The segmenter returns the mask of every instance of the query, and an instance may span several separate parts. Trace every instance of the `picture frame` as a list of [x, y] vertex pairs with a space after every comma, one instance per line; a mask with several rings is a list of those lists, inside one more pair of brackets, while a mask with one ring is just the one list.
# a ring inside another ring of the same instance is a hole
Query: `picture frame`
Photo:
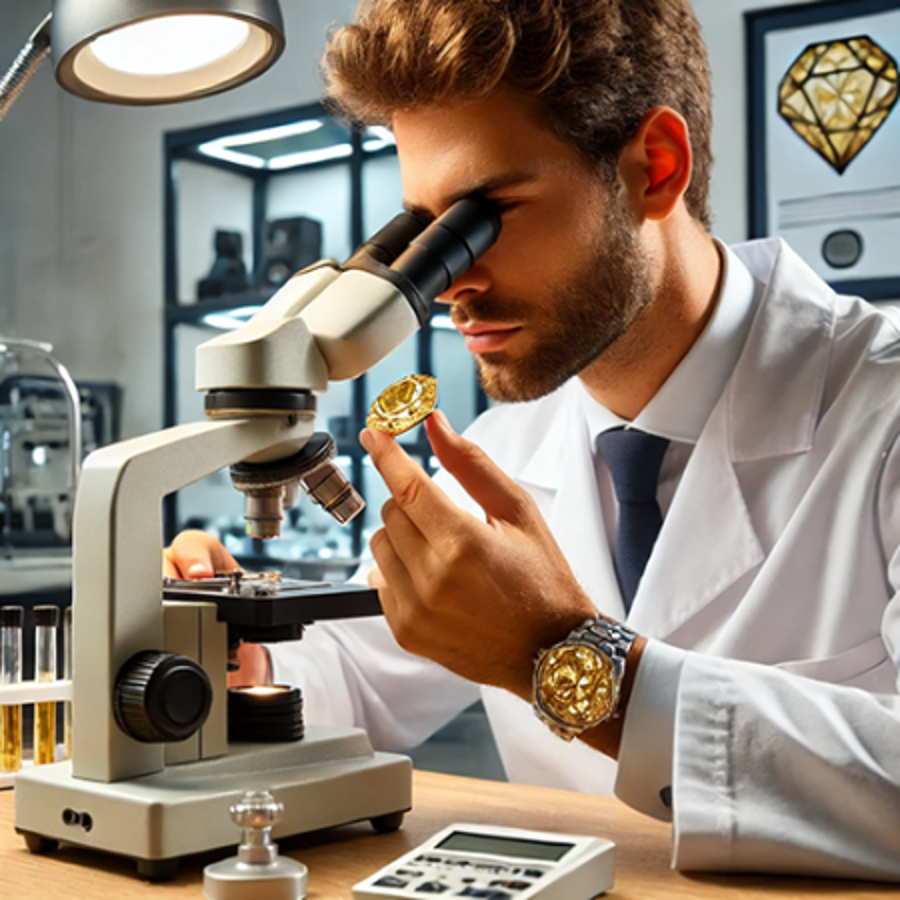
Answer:
[[897, 100], [896, 69], [900, 54], [900, 0], [832, 0], [745, 12], [748, 117], [749, 237], [782, 236], [835, 290], [873, 300], [900, 299], [900, 104]]

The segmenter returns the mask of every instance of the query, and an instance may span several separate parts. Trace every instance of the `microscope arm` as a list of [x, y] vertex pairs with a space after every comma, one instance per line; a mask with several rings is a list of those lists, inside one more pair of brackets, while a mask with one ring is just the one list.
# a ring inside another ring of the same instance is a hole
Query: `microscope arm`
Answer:
[[377, 363], [419, 329], [420, 321], [404, 294], [393, 283], [373, 273], [357, 270], [339, 272], [326, 264], [294, 275], [244, 327], [209, 340], [197, 348], [196, 385], [198, 391], [235, 390], [327, 390], [328, 382], [356, 378]]
[[163, 648], [161, 585], [162, 533], [162, 499], [166, 495], [230, 464], [264, 455], [285, 456], [303, 446], [315, 429], [313, 415], [206, 421], [176, 427], [104, 448], [90, 455], [84, 467], [75, 508], [74, 551], [74, 602], [75, 608], [73, 697], [76, 726], [73, 737], [73, 775], [93, 781], [112, 782], [163, 770], [165, 745], [142, 743], [127, 736], [116, 724], [111, 704], [116, 677], [123, 664], [139, 651]]

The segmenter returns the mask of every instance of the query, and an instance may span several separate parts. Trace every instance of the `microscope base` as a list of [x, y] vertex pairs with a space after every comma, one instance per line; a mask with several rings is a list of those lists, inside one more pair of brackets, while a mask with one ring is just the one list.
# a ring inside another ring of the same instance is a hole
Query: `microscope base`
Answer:
[[274, 839], [368, 819], [378, 831], [396, 830], [412, 801], [412, 762], [405, 756], [373, 752], [366, 733], [357, 729], [331, 729], [309, 726], [302, 741], [282, 744], [231, 744], [227, 756], [169, 767], [155, 774], [115, 783], [101, 783], [73, 777], [70, 761], [25, 770], [16, 781], [16, 828], [33, 852], [50, 851], [61, 841], [137, 859], [139, 874], [152, 880], [173, 876], [179, 857], [238, 844], [240, 836], [228, 813], [247, 791], [269, 790], [284, 806], [284, 818], [273, 828]]

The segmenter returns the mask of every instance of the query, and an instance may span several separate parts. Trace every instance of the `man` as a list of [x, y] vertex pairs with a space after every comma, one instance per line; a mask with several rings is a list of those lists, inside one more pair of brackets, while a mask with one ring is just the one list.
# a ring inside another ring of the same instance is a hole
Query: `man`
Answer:
[[[304, 684], [309, 720], [362, 723], [380, 747], [412, 746], [481, 694], [510, 779], [603, 793], [610, 789], [641, 810], [674, 820], [674, 865], [688, 869], [759, 870], [893, 879], [900, 877], [900, 606], [894, 594], [900, 577], [899, 332], [894, 321], [863, 302], [837, 297], [779, 240], [729, 250], [709, 236], [706, 197], [709, 169], [709, 86], [703, 42], [686, 0], [373, 0], [363, 4], [356, 23], [334, 34], [324, 60], [330, 97], [348, 116], [394, 128], [407, 206], [430, 218], [472, 192], [494, 201], [504, 213], [499, 241], [442, 297], [476, 361], [486, 392], [505, 403], [478, 420], [464, 440], [436, 413], [427, 432], [445, 471], [432, 483], [391, 438], [368, 431], [361, 438], [392, 493], [371, 546], [386, 622], [317, 625], [300, 645], [244, 650], [245, 672]], [[182, 574], [203, 574], [226, 558], [190, 534], [176, 541], [168, 556]], [[651, 450], [636, 474], [620, 474], [639, 447]], [[592, 685], [583, 697], [567, 678], [574, 673]], [[635, 494], [650, 469], [653, 498]]]

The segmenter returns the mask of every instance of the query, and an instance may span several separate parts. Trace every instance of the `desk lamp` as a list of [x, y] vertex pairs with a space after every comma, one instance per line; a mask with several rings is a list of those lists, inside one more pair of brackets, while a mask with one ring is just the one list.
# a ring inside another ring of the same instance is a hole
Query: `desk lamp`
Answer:
[[86, 99], [128, 105], [150, 105], [183, 101], [223, 92], [259, 75], [276, 61], [285, 47], [283, 21], [277, 0], [62, 0], [54, 0], [52, 11], [37, 27], [0, 83], [0, 121], [45, 57], [52, 53], [57, 81], [69, 92]]

